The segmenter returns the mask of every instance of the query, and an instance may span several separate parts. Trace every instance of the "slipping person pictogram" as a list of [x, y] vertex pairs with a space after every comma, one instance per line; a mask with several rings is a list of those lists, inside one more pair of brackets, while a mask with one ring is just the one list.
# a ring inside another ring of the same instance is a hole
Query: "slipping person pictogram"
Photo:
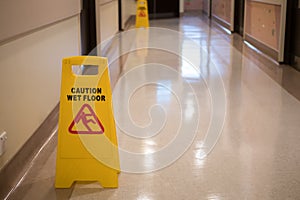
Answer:
[[69, 132], [73, 134], [100, 134], [104, 133], [104, 128], [100, 121], [93, 110], [89, 104], [84, 104], [80, 109], [76, 116], [72, 122], [69, 127]]

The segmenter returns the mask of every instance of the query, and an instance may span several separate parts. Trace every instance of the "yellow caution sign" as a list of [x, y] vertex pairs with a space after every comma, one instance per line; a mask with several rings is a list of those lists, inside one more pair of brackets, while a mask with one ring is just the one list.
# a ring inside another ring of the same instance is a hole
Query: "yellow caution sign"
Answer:
[[137, 3], [136, 20], [136, 28], [144, 27], [145, 28], [149, 27], [149, 19], [148, 12], [147, 1], [145, 0], [138, 0]]
[[[56, 173], [55, 188], [67, 188], [71, 187], [74, 181], [98, 181], [104, 187], [114, 188], [118, 186], [118, 174], [120, 170], [119, 163], [119, 157], [115, 123], [113, 115], [112, 102], [112, 96], [109, 77], [107, 59], [94, 56], [77, 56], [63, 59], [61, 92], [60, 103], [60, 109], [57, 152]], [[75, 66], [83, 66], [84, 64], [87, 68], [94, 67], [99, 71], [96, 75], [78, 75], [74, 74], [72, 68]]]

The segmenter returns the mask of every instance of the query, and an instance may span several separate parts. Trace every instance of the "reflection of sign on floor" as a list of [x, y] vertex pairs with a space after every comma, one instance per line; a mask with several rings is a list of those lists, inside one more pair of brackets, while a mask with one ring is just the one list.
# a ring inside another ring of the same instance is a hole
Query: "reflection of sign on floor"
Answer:
[[104, 132], [104, 128], [93, 110], [89, 104], [84, 104], [79, 111], [69, 127], [69, 132], [73, 134], [101, 134]]

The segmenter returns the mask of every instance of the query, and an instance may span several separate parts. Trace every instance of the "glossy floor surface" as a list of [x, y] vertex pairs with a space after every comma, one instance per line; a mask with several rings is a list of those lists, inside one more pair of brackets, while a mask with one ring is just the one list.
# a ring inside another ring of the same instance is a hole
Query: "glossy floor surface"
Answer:
[[[56, 147], [56, 134], [48, 142], [33, 162], [31, 168], [8, 199], [128, 199], [147, 200], [170, 199], [213, 199], [217, 200], [228, 199], [279, 199], [300, 199], [300, 102], [282, 87], [282, 66], [275, 66], [275, 78], [268, 74], [272, 66], [267, 62], [262, 62], [250, 48], [242, 42], [239, 36], [229, 35], [202, 16], [188, 14], [179, 19], [168, 19], [152, 21], [151, 26], [168, 28], [182, 33], [183, 39], [179, 40], [171, 34], [167, 37], [176, 44], [182, 54], [181, 56], [162, 49], [142, 49], [133, 51], [120, 61], [114, 61], [110, 66], [116, 104], [127, 103], [130, 114], [120, 112], [123, 108], [118, 105], [115, 111], [118, 125], [118, 137], [120, 148], [125, 152], [144, 154], [142, 158], [130, 159], [126, 153], [120, 153], [122, 171], [119, 176], [119, 189], [104, 189], [96, 182], [78, 182], [69, 189], [54, 189]], [[177, 144], [168, 152], [162, 151], [173, 143]], [[131, 86], [135, 89], [130, 95], [122, 93], [128, 91]], [[161, 44], [166, 40], [157, 35], [157, 41]], [[134, 128], [125, 126], [133, 121]], [[144, 41], [135, 39], [136, 45]], [[188, 149], [183, 148], [186, 144], [191, 144]], [[191, 38], [196, 45], [188, 43]], [[141, 135], [136, 135], [137, 130], [141, 130]], [[194, 59], [196, 66], [188, 60]], [[219, 90], [214, 90], [215, 82]], [[162, 152], [163, 156], [154, 154]], [[147, 84], [140, 85], [144, 80]], [[158, 124], [152, 127], [151, 123]], [[281, 70], [281, 75], [276, 74]], [[224, 111], [222, 105], [226, 105]], [[182, 55], [188, 59], [183, 59]]]

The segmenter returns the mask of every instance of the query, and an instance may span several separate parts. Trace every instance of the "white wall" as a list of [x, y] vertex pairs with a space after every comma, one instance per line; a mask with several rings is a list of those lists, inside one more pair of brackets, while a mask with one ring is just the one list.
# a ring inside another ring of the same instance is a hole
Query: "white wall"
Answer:
[[0, 33], [0, 42], [6, 39], [11, 37], [43, 26], [49, 24], [53, 23], [66, 18], [66, 17], [73, 16], [79, 13], [80, 9], [80, 0], [50, 0], [25, 0], [27, 1], [19, 0], [0, 0], [0, 26], [1, 24]]
[[97, 35], [97, 42], [99, 43], [109, 38], [117, 33], [119, 29], [118, 24], [118, 1], [116, 0], [96, 0], [96, 15]]
[[[31, 30], [23, 27], [11, 28], [6, 33], [5, 38], [11, 38], [0, 46], [0, 89], [1, 93], [0, 114], [0, 131], [4, 130], [8, 133], [7, 148], [5, 153], [0, 158], [0, 169], [11, 159], [45, 119], [59, 101], [61, 73], [61, 61], [63, 57], [79, 55], [80, 51], [80, 40], [79, 33], [80, 27], [78, 9], [75, 16], [71, 17], [67, 11], [65, 16], [67, 19], [56, 23], [51, 20], [50, 21], [44, 20], [42, 24], [35, 23], [35, 28], [42, 26], [44, 28], [38, 30]], [[31, 33], [24, 36], [12, 39], [17, 34], [25, 31], [31, 31]], [[0, 22], [1, 32], [8, 26], [13, 26], [13, 24], [5, 24], [2, 19]], [[22, 18], [16, 13], [14, 21], [18, 22]], [[6, 1], [2, 0], [0, 4], [11, 2], [16, 4], [15, 0]], [[3, 10], [6, 8], [0, 6], [0, 12], [9, 12]], [[46, 15], [50, 12], [44, 12], [39, 15]], [[77, 1], [71, 0], [77, 5]], [[45, 25], [51, 23], [51, 25], [44, 27]], [[29, 25], [30, 22], [23, 21]], [[9, 8], [13, 9], [13, 6]]]
[[184, 0], [180, 0], [180, 13], [183, 13], [184, 11]]
[[125, 24], [129, 18], [131, 16], [136, 14], [136, 5], [135, 0], [122, 0], [122, 28], [126, 27], [125, 26]]
[[103, 41], [111, 37], [117, 33], [119, 29], [118, 28], [118, 0], [117, 2], [116, 0], [109, 3], [102, 5], [100, 9], [100, 18], [101, 22], [100, 23], [101, 37], [101, 41]]

